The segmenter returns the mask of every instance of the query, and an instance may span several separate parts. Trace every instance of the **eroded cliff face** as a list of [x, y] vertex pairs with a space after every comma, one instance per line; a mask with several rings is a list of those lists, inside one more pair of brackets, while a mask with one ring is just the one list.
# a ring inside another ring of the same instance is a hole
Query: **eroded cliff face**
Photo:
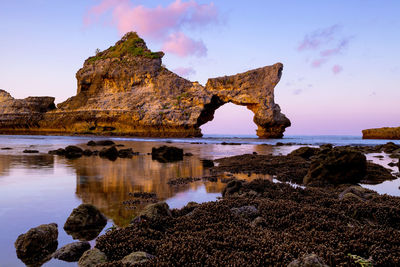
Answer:
[[362, 131], [363, 137], [363, 139], [385, 139], [400, 140], [400, 127], [385, 127], [381, 128], [367, 129]]
[[12, 97], [9, 93], [5, 91], [0, 89], [0, 131], [4, 133], [18, 131], [24, 131], [32, 127], [38, 127], [39, 121], [43, 119], [43, 116], [46, 112], [56, 108], [54, 103], [55, 97], [30, 97], [23, 99], [16, 99]]
[[135, 33], [131, 32], [127, 34], [113, 46], [93, 57], [88, 58], [81, 69], [76, 74], [78, 84], [77, 95], [59, 104], [57, 108], [42, 114], [44, 116], [33, 126], [29, 126], [29, 130], [47, 133], [121, 135], [169, 137], [190, 137], [201, 136], [200, 126], [212, 119], [216, 109], [227, 102], [245, 106], [254, 112], [254, 121], [258, 126], [257, 135], [264, 138], [281, 137], [286, 127], [290, 126], [290, 122], [280, 111], [279, 106], [274, 103], [274, 88], [280, 79], [283, 67], [280, 63], [231, 76], [209, 79], [205, 87], [196, 82], [189, 81], [166, 69], [162, 64], [163, 52], [150, 52], [143, 40]]

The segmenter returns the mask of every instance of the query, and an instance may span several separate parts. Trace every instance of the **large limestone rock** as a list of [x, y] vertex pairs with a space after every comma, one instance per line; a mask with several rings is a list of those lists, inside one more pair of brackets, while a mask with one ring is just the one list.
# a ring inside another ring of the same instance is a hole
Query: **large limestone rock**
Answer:
[[120, 135], [171, 137], [187, 137], [202, 136], [200, 126], [213, 119], [215, 110], [224, 104], [230, 102], [245, 106], [254, 113], [254, 122], [258, 126], [257, 135], [263, 138], [281, 138], [286, 127], [290, 126], [290, 121], [280, 112], [280, 108], [274, 101], [274, 89], [281, 77], [283, 68], [281, 63], [252, 70], [236, 75], [209, 79], [205, 87], [196, 82], [192, 82], [181, 77], [165, 68], [161, 60], [164, 54], [160, 52], [155, 53], [150, 51], [143, 40], [135, 33], [131, 32], [127, 34], [112, 47], [86, 60], [83, 66], [76, 74], [78, 84], [77, 95], [59, 104], [58, 108], [44, 114], [44, 118], [36, 124], [28, 127], [30, 131], [53, 133]]
[[385, 139], [400, 140], [400, 127], [384, 127], [382, 128], [366, 129], [362, 131], [363, 137], [363, 139]]
[[22, 132], [20, 133], [28, 132], [30, 128], [37, 128], [39, 121], [41, 121], [45, 112], [55, 109], [56, 107], [54, 103], [55, 97], [30, 97], [23, 99], [16, 99], [12, 97], [9, 93], [5, 91], [0, 89], [0, 133], [11, 133], [15, 132], [17, 133]]
[[57, 224], [52, 223], [50, 224], [44, 224], [39, 226], [35, 228], [31, 228], [27, 233], [20, 235], [17, 239], [14, 244], [16, 249], [17, 257], [21, 260], [27, 265], [32, 265], [39, 266], [50, 259], [53, 252], [56, 251], [58, 244], [58, 233]]

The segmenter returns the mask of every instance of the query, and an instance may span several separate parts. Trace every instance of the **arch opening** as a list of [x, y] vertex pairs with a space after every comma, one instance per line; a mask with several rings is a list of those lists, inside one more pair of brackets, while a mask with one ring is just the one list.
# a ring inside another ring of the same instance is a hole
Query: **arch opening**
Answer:
[[233, 104], [229, 102], [227, 103], [222, 103], [217, 107], [212, 115], [211, 120], [204, 124], [200, 126], [201, 131], [203, 135], [241, 135], [252, 136], [257, 137], [256, 133], [257, 127], [253, 120], [255, 114], [245, 106]]

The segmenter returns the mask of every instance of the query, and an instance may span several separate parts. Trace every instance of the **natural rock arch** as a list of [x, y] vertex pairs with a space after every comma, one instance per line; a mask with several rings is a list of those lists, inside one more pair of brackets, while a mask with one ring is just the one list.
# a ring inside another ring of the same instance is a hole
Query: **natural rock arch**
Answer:
[[197, 126], [199, 127], [204, 124], [213, 119], [215, 111], [224, 104], [231, 102], [237, 105], [245, 106], [254, 113], [253, 121], [258, 126], [257, 135], [261, 138], [281, 138], [286, 127], [290, 126], [290, 122], [281, 111], [279, 105], [275, 104], [274, 99], [274, 88], [281, 78], [283, 66], [280, 62], [274, 65], [252, 70], [247, 72], [231, 76], [226, 76], [218, 78], [209, 79], [204, 89], [212, 96], [210, 102], [205, 105], [197, 121]]
[[[202, 137], [200, 126], [213, 119], [214, 111], [225, 103], [231, 102], [235, 104], [245, 106], [255, 114], [253, 120], [258, 127], [257, 135], [262, 138], [281, 138], [286, 127], [290, 126], [290, 121], [280, 112], [280, 108], [274, 101], [274, 89], [280, 79], [283, 67], [281, 63], [252, 70], [236, 75], [209, 79], [206, 86], [185, 79], [170, 71], [162, 65], [163, 52], [153, 52], [148, 49], [144, 41], [135, 32], [129, 32], [113, 46], [87, 59], [76, 75], [78, 85], [77, 94], [54, 107], [54, 98], [28, 98], [22, 101], [30, 103], [32, 110], [27, 112], [18, 108], [22, 100], [14, 99], [5, 92], [0, 103], [0, 133], [83, 134], [120, 135], [166, 137]], [[45, 99], [46, 105], [44, 110], [41, 104]], [[34, 122], [26, 126], [26, 121]]]

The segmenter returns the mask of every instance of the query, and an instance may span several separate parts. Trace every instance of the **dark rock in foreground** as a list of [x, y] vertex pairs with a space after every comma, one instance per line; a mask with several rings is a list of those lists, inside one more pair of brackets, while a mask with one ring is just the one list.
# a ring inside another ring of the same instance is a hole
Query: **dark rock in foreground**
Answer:
[[[234, 173], [257, 173], [273, 175], [280, 181], [287, 181], [299, 184], [305, 184], [315, 186], [325, 186], [330, 185], [363, 183], [374, 184], [380, 183], [387, 180], [393, 180], [397, 178], [391, 174], [391, 171], [377, 164], [367, 162], [365, 157], [361, 152], [355, 151], [353, 148], [343, 147], [320, 149], [315, 155], [309, 158], [300, 152], [308, 151], [308, 149], [298, 151], [286, 156], [258, 155], [249, 154], [224, 158], [215, 161], [220, 164], [211, 170], [215, 173], [229, 172]], [[294, 155], [299, 153], [304, 157]]]
[[82, 204], [74, 209], [68, 218], [64, 225], [64, 230], [75, 239], [78, 239], [84, 241], [89, 241], [97, 237], [107, 223], [107, 219], [95, 206], [88, 204]]
[[50, 259], [53, 252], [56, 251], [58, 244], [58, 233], [57, 224], [53, 223], [49, 224], [44, 224], [39, 226], [35, 228], [31, 228], [27, 233], [20, 235], [17, 239], [14, 244], [16, 249], [17, 257], [27, 265], [34, 265], [39, 266]]
[[65, 261], [70, 262], [75, 262], [79, 260], [85, 251], [89, 250], [91, 247], [89, 243], [85, 241], [86, 242], [76, 242], [68, 244], [62, 247], [56, 251], [53, 255], [54, 258]]
[[361, 152], [333, 149], [326, 153], [318, 155], [316, 158], [311, 161], [311, 164], [307, 174], [304, 178], [303, 183], [306, 184], [318, 184], [322, 183], [339, 184], [347, 183], [354, 184], [359, 182], [364, 178], [367, 173], [367, 165], [366, 158]]
[[89, 267], [98, 266], [99, 264], [106, 263], [107, 261], [107, 257], [104, 253], [99, 250], [95, 248], [86, 251], [79, 260], [78, 262], [78, 266], [81, 267]]
[[152, 150], [152, 159], [161, 162], [171, 162], [176, 161], [183, 160], [183, 149], [171, 146], [162, 146], [158, 148], [153, 147]]

